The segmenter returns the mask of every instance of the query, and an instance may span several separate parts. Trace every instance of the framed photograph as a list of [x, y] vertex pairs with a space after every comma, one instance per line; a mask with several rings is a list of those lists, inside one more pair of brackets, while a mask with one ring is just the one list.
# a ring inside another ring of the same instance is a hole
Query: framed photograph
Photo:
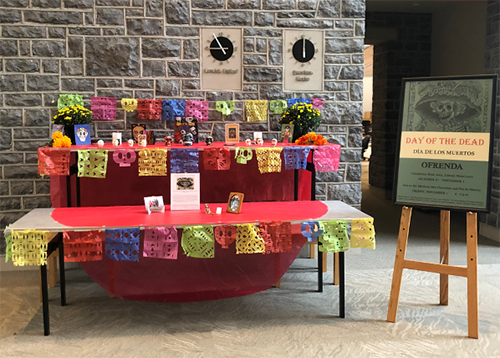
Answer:
[[225, 124], [225, 139], [226, 143], [238, 143], [239, 141], [239, 124]]
[[400, 112], [400, 118], [394, 182], [393, 199], [395, 204], [418, 207], [428, 207], [445, 210], [489, 212], [491, 196], [491, 177], [494, 140], [494, 126], [495, 122], [497, 75], [481, 75], [477, 76], [415, 78], [403, 79]]
[[56, 132], [62, 132], [60, 133], [64, 134], [64, 125], [58, 124], [52, 124], [51, 136]]
[[146, 129], [146, 125], [144, 124], [133, 124], [131, 125], [132, 133], [132, 138], [133, 138], [135, 143], [139, 143], [138, 136], [138, 135], [143, 134], [143, 133]]
[[164, 212], [165, 208], [162, 196], [152, 196], [148, 197], [144, 197], [145, 207], [149, 214], [152, 212]]
[[294, 125], [292, 124], [282, 124], [280, 138], [280, 142], [285, 144], [292, 143], [293, 134], [294, 130]]
[[90, 128], [89, 124], [76, 124], [75, 126], [74, 124], [75, 141], [75, 145], [90, 145], [91, 143], [90, 132]]
[[233, 192], [231, 192], [229, 196], [226, 212], [230, 213], [234, 213], [236, 214], [240, 213], [243, 201], [244, 195], [243, 193]]

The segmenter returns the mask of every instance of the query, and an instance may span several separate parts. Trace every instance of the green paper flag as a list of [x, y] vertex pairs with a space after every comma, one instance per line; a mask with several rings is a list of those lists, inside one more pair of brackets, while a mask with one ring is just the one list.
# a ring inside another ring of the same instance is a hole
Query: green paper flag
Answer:
[[84, 104], [82, 95], [74, 94], [60, 94], [58, 100], [58, 111], [68, 107], [78, 105], [83, 106]]
[[271, 111], [275, 114], [282, 114], [287, 107], [288, 106], [286, 101], [284, 100], [272, 100], [270, 103], [270, 107]]
[[189, 257], [198, 258], [214, 258], [214, 232], [212, 226], [206, 225], [208, 226], [198, 226], [184, 227], [182, 235], [181, 244], [185, 254]]
[[[4, 235], [6, 243], [6, 254], [5, 261], [7, 264], [8, 260], [12, 257], [12, 232], [10, 232], [7, 236], [6, 231], [4, 231]], [[7, 225], [6, 230], [8, 227]]]
[[107, 170], [108, 150], [78, 150], [78, 177], [105, 178]]
[[323, 243], [318, 247], [321, 252], [333, 253], [347, 251], [349, 247], [349, 241], [347, 233], [347, 220], [330, 220], [326, 222], [320, 222], [320, 226], [323, 231], [323, 235], [319, 237], [319, 242]]
[[232, 101], [217, 101], [216, 104], [216, 110], [220, 112], [225, 115], [229, 115], [235, 108], [235, 102], [231, 100]]

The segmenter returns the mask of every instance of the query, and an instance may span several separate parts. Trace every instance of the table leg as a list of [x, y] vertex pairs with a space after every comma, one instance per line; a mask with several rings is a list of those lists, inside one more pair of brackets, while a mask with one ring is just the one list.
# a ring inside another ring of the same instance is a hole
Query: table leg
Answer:
[[298, 194], [299, 176], [299, 171], [300, 170], [296, 169], [294, 171], [294, 201], [297, 201], [298, 199]]
[[48, 298], [48, 294], [47, 265], [41, 265], [40, 268], [41, 277], [42, 293], [43, 318], [44, 332], [44, 336], [48, 336], [50, 333], [49, 309]]
[[66, 304], [66, 299], [65, 278], [65, 271], [64, 254], [64, 250], [63, 235], [59, 233], [59, 263], [60, 279], [61, 301], [61, 306], [65, 306]]
[[323, 292], [323, 256], [321, 251], [320, 253], [320, 247], [321, 243], [319, 242], [317, 243], [318, 249], [318, 292]]
[[340, 252], [339, 255], [339, 289], [339, 312], [340, 318], [345, 318], [345, 261], [344, 252]]

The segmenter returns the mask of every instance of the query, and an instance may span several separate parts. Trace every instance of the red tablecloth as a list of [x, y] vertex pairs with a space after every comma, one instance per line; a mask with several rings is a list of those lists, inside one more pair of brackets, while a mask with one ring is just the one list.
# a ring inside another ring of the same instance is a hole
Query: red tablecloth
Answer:
[[[248, 255], [235, 255], [234, 243], [229, 249], [222, 249], [216, 244], [214, 259], [193, 259], [180, 254], [178, 260], [142, 259], [138, 262], [115, 262], [105, 257], [102, 261], [81, 263], [82, 268], [102, 287], [117, 297], [138, 300], [184, 302], [236, 297], [265, 290], [273, 286], [283, 275], [297, 256], [306, 239], [301, 234], [293, 236], [293, 251], [289, 253], [265, 255], [258, 254]], [[284, 170], [280, 173], [260, 174], [255, 157], [245, 165], [236, 163], [233, 156], [230, 171], [205, 171], [203, 167], [203, 151], [200, 153], [201, 203], [214, 203], [227, 202], [230, 192], [244, 192], [246, 201], [282, 201], [293, 200], [294, 185], [293, 170]], [[106, 179], [80, 178], [81, 206], [143, 205], [145, 196], [162, 195], [166, 204], [170, 203], [170, 177], [139, 177], [137, 159], [129, 168], [120, 168], [109, 154]], [[54, 207], [66, 207], [66, 177], [51, 176], [51, 198]], [[310, 200], [310, 173], [300, 169], [299, 174], [299, 200]], [[72, 176], [73, 197], [72, 206], [76, 204], [75, 186], [77, 177]], [[76, 153], [73, 153], [72, 163], [76, 161]]]

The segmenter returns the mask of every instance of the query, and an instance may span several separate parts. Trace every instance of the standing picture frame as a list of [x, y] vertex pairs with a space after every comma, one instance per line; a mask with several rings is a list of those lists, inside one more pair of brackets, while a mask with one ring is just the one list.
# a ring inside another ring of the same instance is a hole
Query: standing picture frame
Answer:
[[225, 124], [225, 142], [229, 144], [231, 143], [234, 144], [239, 142], [239, 124]]
[[232, 213], [239, 214], [241, 211], [244, 195], [243, 193], [233, 192], [231, 192], [229, 196], [226, 212], [228, 213]]
[[497, 75], [479, 75], [475, 76], [415, 78], [403, 79], [402, 88], [396, 162], [394, 181], [393, 200], [394, 204], [416, 207], [428, 207], [445, 210], [489, 212], [491, 197], [491, 176], [493, 157], [494, 131], [496, 104]]

